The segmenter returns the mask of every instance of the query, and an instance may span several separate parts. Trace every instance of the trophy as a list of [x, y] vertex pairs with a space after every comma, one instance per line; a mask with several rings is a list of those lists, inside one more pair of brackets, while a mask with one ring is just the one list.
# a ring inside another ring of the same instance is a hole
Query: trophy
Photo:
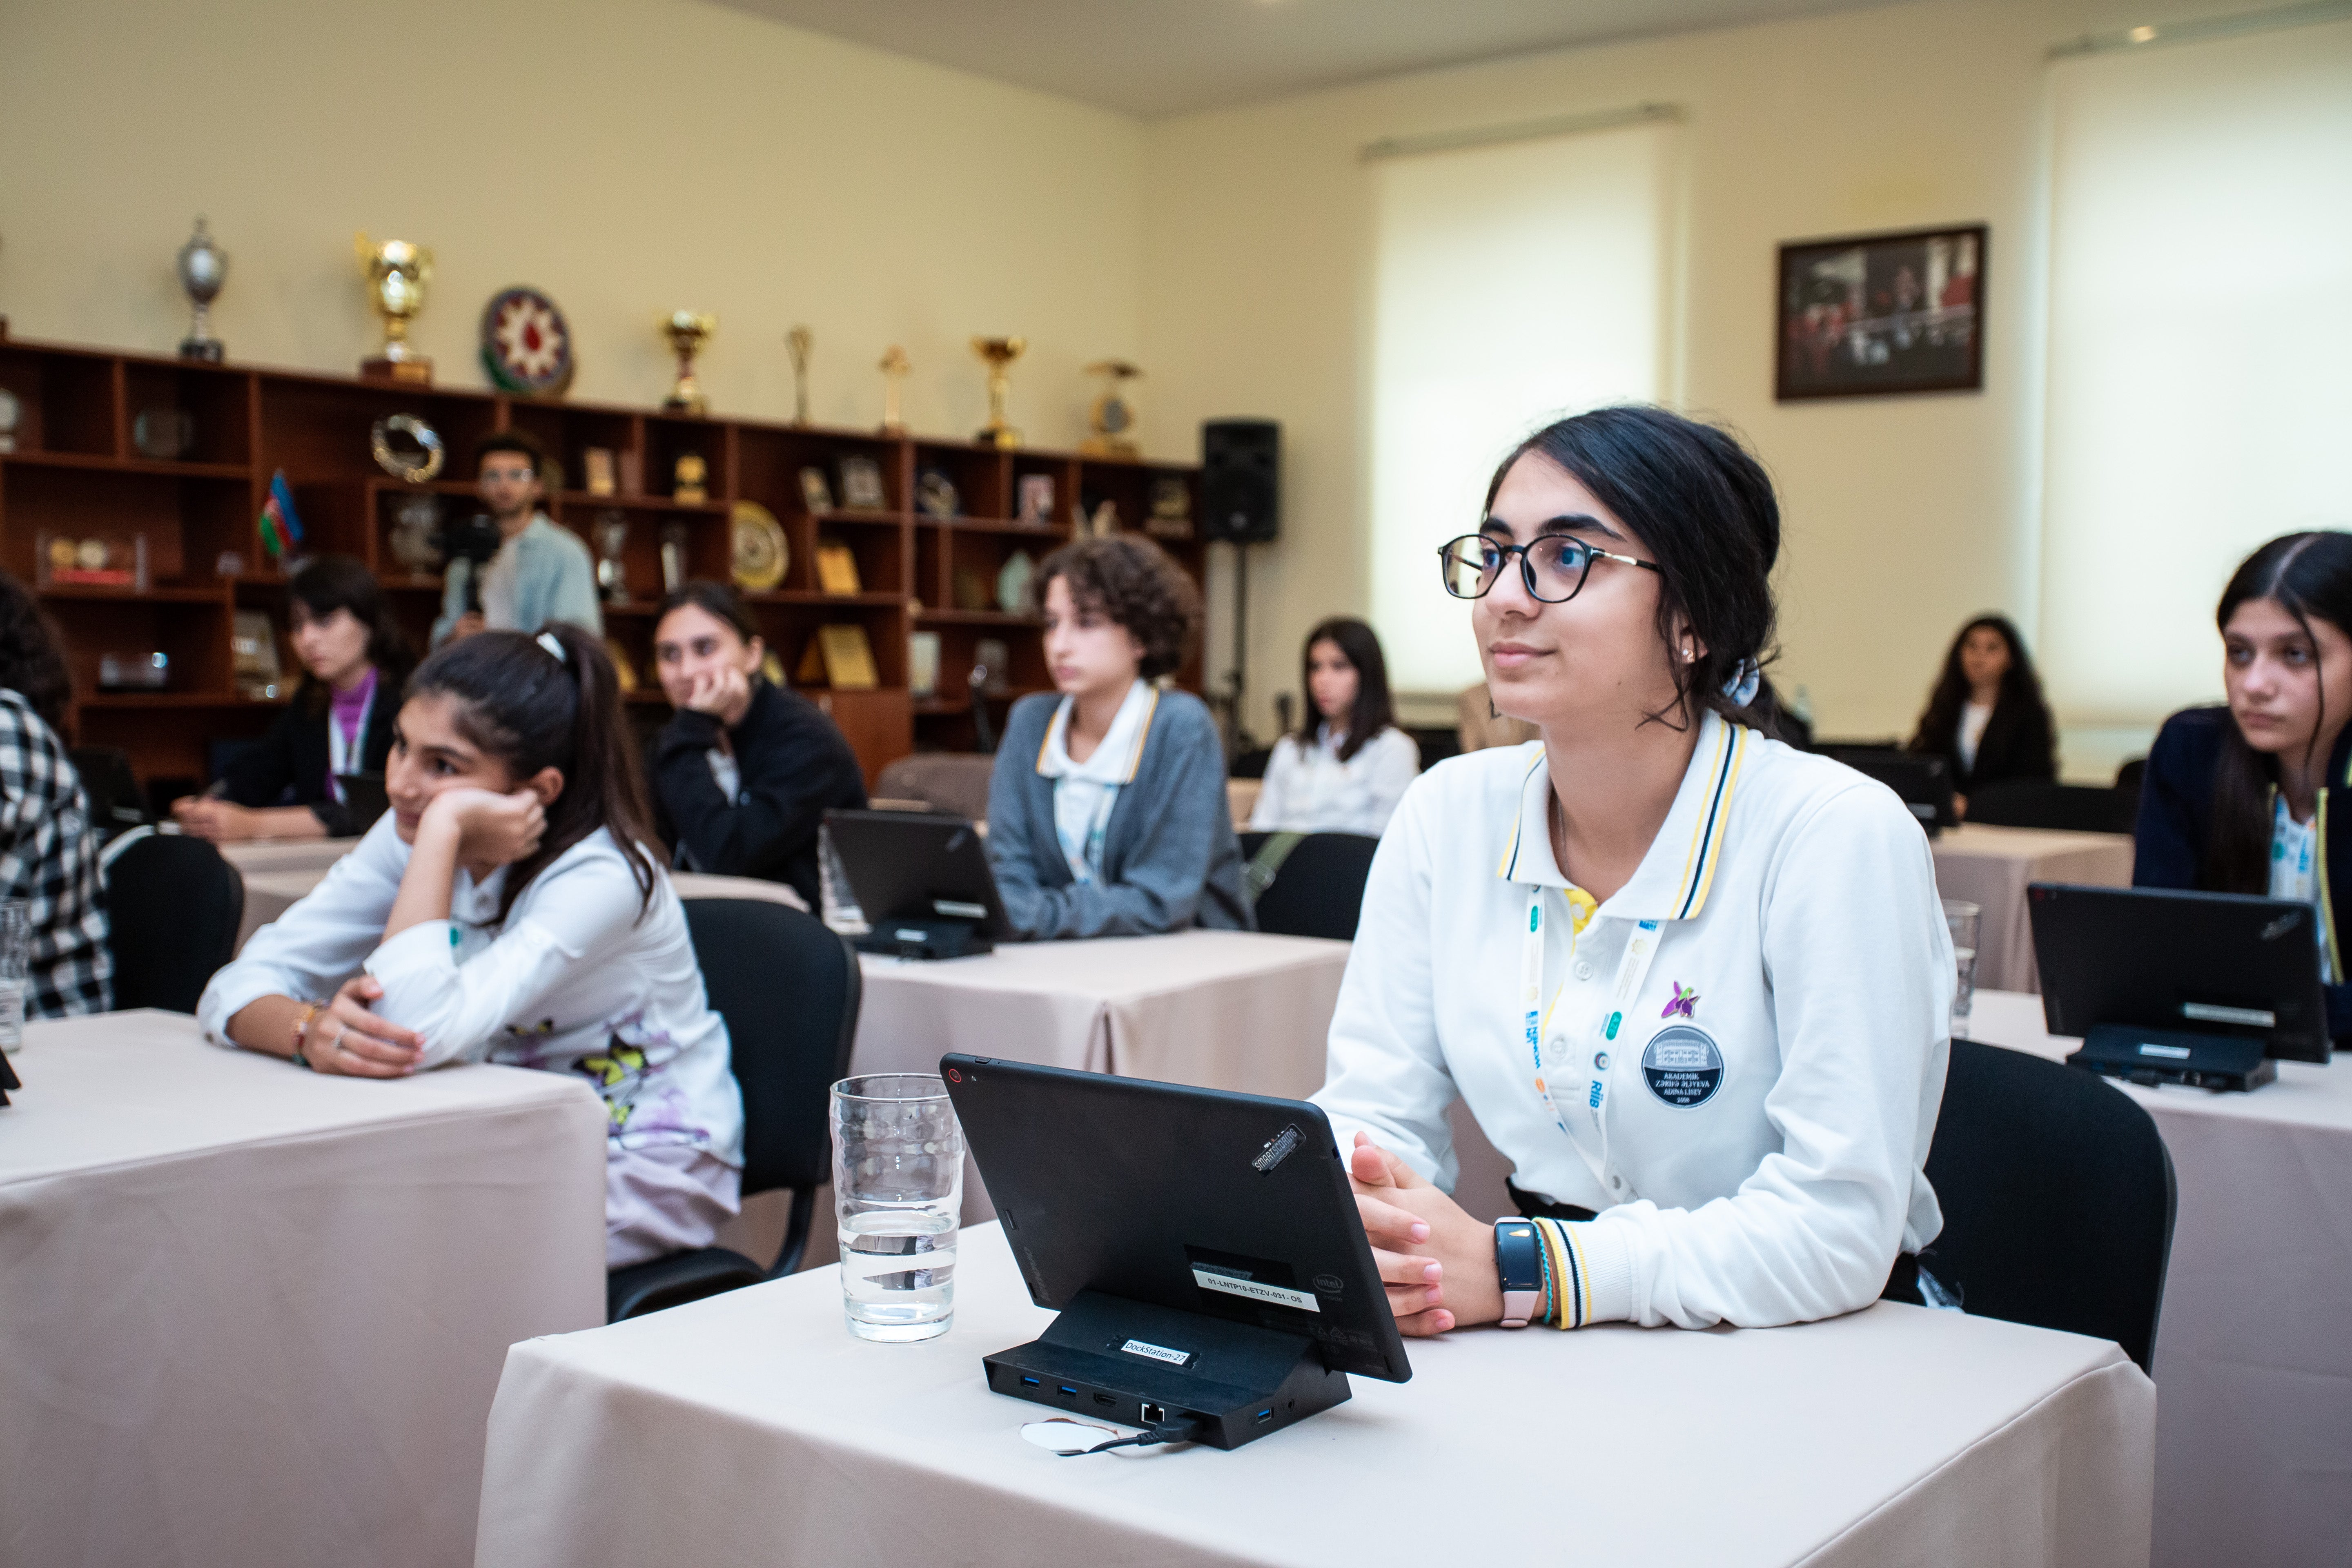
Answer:
[[593, 530], [598, 552], [595, 572], [596, 581], [604, 599], [614, 604], [625, 603], [630, 598], [625, 560], [627, 532], [626, 514], [617, 509], [598, 512]]
[[976, 442], [1005, 450], [1016, 449], [1021, 444], [1021, 432], [1009, 425], [1005, 417], [1005, 401], [1009, 389], [1007, 368], [1023, 353], [1026, 342], [1022, 337], [971, 339], [973, 351], [989, 363], [988, 385], [989, 422], [975, 437]]
[[795, 424], [805, 426], [809, 421], [809, 402], [807, 374], [813, 344], [813, 332], [803, 323], [792, 329], [785, 337], [789, 355], [793, 367], [795, 384]]
[[431, 251], [407, 242], [394, 240], [372, 246], [364, 231], [355, 237], [355, 248], [368, 279], [371, 305], [383, 320], [384, 340], [382, 354], [362, 362], [360, 374], [362, 380], [428, 386], [432, 380], [432, 361], [411, 347], [407, 341], [409, 320], [421, 310], [433, 268]]
[[696, 378], [693, 360], [718, 326], [716, 316], [679, 310], [660, 320], [659, 330], [667, 336], [677, 358], [677, 372], [675, 385], [663, 405], [667, 411], [699, 416], [708, 416], [708, 401]]
[[892, 344], [877, 366], [885, 378], [886, 399], [881, 431], [886, 436], [904, 435], [905, 427], [901, 413], [901, 384], [911, 369], [911, 363], [902, 345]]
[[1080, 448], [1087, 455], [1132, 458], [1139, 454], [1132, 435], [1137, 417], [1125, 384], [1144, 374], [1139, 368], [1126, 361], [1112, 359], [1086, 366], [1086, 374], [1104, 377], [1103, 390], [1091, 405], [1089, 416], [1091, 435]]
[[176, 253], [176, 270], [179, 282], [193, 302], [194, 313], [189, 335], [179, 346], [178, 353], [182, 359], [216, 363], [224, 360], [224, 343], [209, 335], [208, 309], [225, 283], [229, 258], [213, 243], [204, 216], [197, 216], [193, 235]]

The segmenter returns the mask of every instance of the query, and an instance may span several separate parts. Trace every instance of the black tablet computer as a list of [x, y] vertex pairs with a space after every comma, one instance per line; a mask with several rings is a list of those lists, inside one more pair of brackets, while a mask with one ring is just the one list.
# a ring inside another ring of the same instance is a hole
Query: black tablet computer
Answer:
[[1341, 1152], [1322, 1110], [1309, 1103], [950, 1054], [940, 1065], [966, 1137], [1034, 1301], [1063, 1312], [1043, 1339], [983, 1358], [991, 1387], [999, 1393], [1144, 1427], [1190, 1422], [1198, 1440], [1229, 1449], [1349, 1398], [1346, 1373], [1406, 1382], [1412, 1371], [1360, 1223]]
[[833, 809], [825, 814], [825, 824], [842, 869], [871, 931], [856, 942], [861, 949], [919, 957], [950, 957], [990, 951], [993, 942], [1014, 935], [1005, 917], [982, 837], [967, 818], [940, 814]]
[[335, 776], [344, 791], [343, 802], [351, 810], [358, 831], [363, 835], [389, 808], [386, 779], [383, 775], [368, 773], [340, 773]]
[[2269, 1058], [2326, 1063], [2330, 1049], [2315, 909], [2300, 901], [2187, 890], [2034, 883], [2027, 893], [2047, 1026], [2053, 1034], [2084, 1037], [2086, 1047], [2069, 1060], [2111, 1076], [2248, 1089], [2276, 1076]]
[[1876, 748], [1830, 748], [1824, 753], [1892, 788], [1929, 835], [1958, 825], [1955, 787], [1944, 756]]

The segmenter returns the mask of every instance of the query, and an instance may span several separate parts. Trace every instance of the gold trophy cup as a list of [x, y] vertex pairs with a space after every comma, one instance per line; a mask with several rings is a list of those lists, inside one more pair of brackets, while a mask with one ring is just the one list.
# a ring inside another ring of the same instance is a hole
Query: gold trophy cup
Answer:
[[1021, 431], [1010, 426], [1005, 416], [1005, 403], [1009, 389], [1008, 367], [1025, 351], [1025, 340], [1019, 337], [1003, 338], [973, 338], [972, 350], [990, 365], [987, 384], [990, 420], [975, 437], [976, 442], [1005, 450], [1016, 449], [1021, 444]]
[[371, 305], [383, 320], [384, 342], [381, 355], [362, 361], [359, 374], [365, 380], [411, 385], [430, 385], [433, 363], [407, 342], [409, 321], [422, 308], [434, 265], [430, 250], [395, 239], [373, 246], [363, 231], [355, 237], [355, 249], [368, 280]]
[[667, 411], [700, 416], [709, 414], [708, 400], [698, 384], [694, 369], [695, 356], [706, 344], [718, 324], [716, 316], [680, 310], [659, 320], [659, 330], [667, 336], [677, 358], [677, 372], [675, 384], [664, 405]]
[[1104, 378], [1103, 389], [1091, 405], [1089, 418], [1091, 434], [1080, 449], [1086, 455], [1133, 458], [1139, 454], [1134, 437], [1137, 412], [1127, 384], [1142, 376], [1143, 371], [1127, 361], [1111, 359], [1086, 366], [1086, 374]]

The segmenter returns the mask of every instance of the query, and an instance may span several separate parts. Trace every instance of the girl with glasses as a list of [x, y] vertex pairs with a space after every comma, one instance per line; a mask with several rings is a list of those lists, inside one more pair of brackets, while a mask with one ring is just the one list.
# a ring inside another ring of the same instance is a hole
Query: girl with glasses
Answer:
[[[1893, 793], [1847, 768], [1770, 740], [1759, 667], [1771, 647], [1780, 515], [1767, 475], [1730, 435], [1654, 408], [1618, 406], [1561, 421], [1528, 438], [1495, 473], [1478, 529], [1443, 548], [1439, 588], [1465, 599], [1497, 709], [1538, 726], [1539, 740], [1443, 762], [1408, 789], [1377, 852], [1330, 1036], [1328, 1081], [1317, 1097], [1349, 1149], [1360, 1211], [1401, 1327], [1422, 1335], [1487, 1321], [1769, 1326], [1846, 1313], [1886, 1293], [1922, 1300], [1915, 1256], [1941, 1228], [1924, 1166], [1941, 1095], [1954, 966], [1925, 837]], [[1536, 1223], [1480, 1224], [1449, 1196], [1457, 1170], [1445, 1112], [1459, 1097], [1512, 1166], [1515, 1201]]]
[[2264, 895], [2309, 901], [2316, 910], [2330, 1037], [2341, 1042], [2352, 1036], [2352, 985], [2332, 904], [2332, 889], [2352, 885], [2352, 838], [2340, 822], [2330, 836], [2329, 803], [2352, 789], [2352, 533], [2311, 531], [2273, 539], [2243, 562], [2225, 588], [2215, 616], [2224, 643], [2225, 705], [2188, 709], [2168, 718], [2150, 748], [2136, 833], [2135, 885]]

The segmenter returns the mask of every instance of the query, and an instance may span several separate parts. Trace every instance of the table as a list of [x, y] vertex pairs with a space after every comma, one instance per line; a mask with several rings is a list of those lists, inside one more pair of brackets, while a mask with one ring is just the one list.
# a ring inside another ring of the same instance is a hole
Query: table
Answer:
[[1977, 903], [1982, 910], [1975, 984], [1990, 989], [2037, 993], [2040, 985], [2024, 889], [2032, 881], [2053, 881], [2128, 887], [2133, 869], [2134, 842], [2129, 836], [1963, 824], [1930, 840], [1940, 896]]
[[1412, 1345], [1414, 1380], [1402, 1386], [1356, 1378], [1350, 1402], [1230, 1454], [1192, 1447], [1063, 1459], [1022, 1441], [1017, 1428], [1048, 1411], [985, 1390], [980, 1356], [1035, 1336], [1051, 1317], [1030, 1304], [996, 1226], [963, 1236], [954, 1329], [921, 1345], [854, 1342], [843, 1329], [836, 1269], [817, 1270], [615, 1326], [513, 1346], [490, 1418], [478, 1560], [482, 1568], [901, 1563], [1109, 1564], [1623, 1563], [1742, 1568], [1992, 1563], [2115, 1568], [2147, 1563], [2155, 1390], [2111, 1343], [1886, 1302], [1821, 1325], [1749, 1331], [1479, 1330]]
[[[2157, 1440], [2158, 1493], [2154, 1562], [2161, 1568], [2224, 1563], [2343, 1564], [2352, 1553], [2352, 1342], [2344, 1330], [2345, 1303], [2352, 1300], [2352, 1226], [2345, 1219], [2352, 1184], [2352, 1060], [2328, 1067], [2282, 1061], [2277, 1081], [2247, 1094], [2123, 1086], [2154, 1118], [2175, 1163], [2179, 1209], [2153, 1363], [2161, 1395]], [[1975, 1038], [2060, 1060], [2080, 1042], [2047, 1035], [2038, 996], [1978, 992], [1969, 1033]]]
[[[256, 930], [275, 921], [319, 884], [329, 867], [253, 871], [244, 875], [245, 906], [236, 944], [239, 951]], [[709, 898], [755, 899], [779, 902], [805, 910], [805, 902], [790, 885], [753, 879], [677, 872], [670, 872], [671, 882], [681, 899]]]
[[1328, 1028], [1351, 944], [1328, 940], [1225, 931], [1192, 930], [1166, 935], [1003, 944], [986, 955], [930, 963], [861, 954], [865, 990], [853, 1060], [856, 1072], [932, 1071], [945, 1051], [968, 1051], [1029, 1062], [1290, 1098], [1310, 1095], [1323, 1082]]
[[566, 1075], [469, 1065], [391, 1083], [307, 1074], [276, 1059], [205, 1046], [187, 1016], [138, 1011], [30, 1025], [15, 1066], [26, 1087], [0, 1114], [0, 1563], [108, 1568], [461, 1564], [471, 1560], [486, 1416], [509, 1344], [603, 1322], [604, 1111], [584, 1082]]
[[358, 837], [336, 838], [265, 839], [236, 841], [215, 846], [226, 859], [243, 875], [250, 876], [257, 873], [309, 871], [321, 874], [361, 842]]

